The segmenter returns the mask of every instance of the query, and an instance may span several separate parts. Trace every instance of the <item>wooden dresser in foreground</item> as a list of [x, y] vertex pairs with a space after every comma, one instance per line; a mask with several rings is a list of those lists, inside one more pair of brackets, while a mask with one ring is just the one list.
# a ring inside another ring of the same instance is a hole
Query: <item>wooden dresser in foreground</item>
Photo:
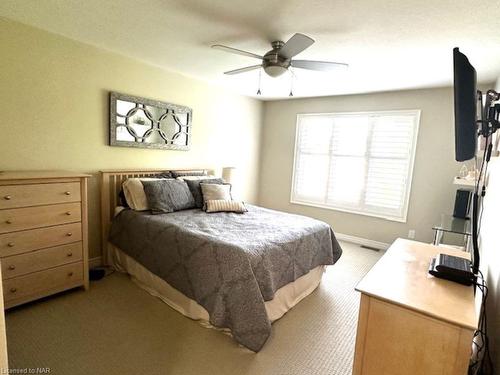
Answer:
[[37, 172], [0, 172], [0, 260], [2, 272], [4, 304], [8, 308], [78, 286], [88, 287], [87, 201], [87, 181], [88, 175], [62, 171], [41, 171]]
[[441, 253], [470, 258], [468, 253], [457, 250], [401, 239], [394, 242], [381, 259], [359, 283], [356, 290], [361, 292], [361, 300], [357, 332], [353, 370], [353, 375], [438, 375], [466, 375], [472, 348], [472, 338], [478, 322], [478, 316], [476, 312], [473, 288], [433, 277], [427, 273], [431, 257]]

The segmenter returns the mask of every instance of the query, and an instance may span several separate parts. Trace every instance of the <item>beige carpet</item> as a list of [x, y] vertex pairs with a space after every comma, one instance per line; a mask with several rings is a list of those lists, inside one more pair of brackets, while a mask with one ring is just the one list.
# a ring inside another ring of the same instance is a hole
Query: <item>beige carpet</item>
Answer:
[[155, 375], [245, 374], [268, 375], [315, 374], [346, 375], [351, 373], [359, 297], [353, 287], [382, 254], [343, 242], [344, 255], [335, 266], [329, 267], [319, 288], [273, 325], [272, 335], [260, 353], [256, 354], [238, 346], [230, 337], [214, 330], [203, 328], [196, 322], [184, 317], [139, 288], [124, 275], [116, 273], [100, 281], [92, 283], [88, 293], [78, 290], [14, 309], [6, 314], [9, 363], [11, 368], [51, 368], [51, 374], [84, 375], [142, 374]]

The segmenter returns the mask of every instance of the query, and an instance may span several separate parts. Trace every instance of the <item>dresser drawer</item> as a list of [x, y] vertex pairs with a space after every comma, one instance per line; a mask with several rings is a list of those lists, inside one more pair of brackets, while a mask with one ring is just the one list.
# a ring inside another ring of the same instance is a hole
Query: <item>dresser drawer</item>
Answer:
[[14, 305], [7, 303], [33, 295], [39, 295], [46, 291], [51, 293], [57, 290], [64, 290], [83, 284], [83, 262], [78, 262], [30, 274], [9, 279], [3, 282], [3, 288], [4, 300], [7, 306]]
[[18, 232], [9, 233], [0, 235], [0, 257], [4, 257], [24, 253], [35, 250], [81, 241], [82, 237], [81, 223], [69, 224], [51, 227], [35, 229]]
[[19, 255], [7, 257], [1, 259], [2, 274], [3, 280], [22, 275], [74, 262], [81, 261], [83, 256], [81, 242], [78, 242], [70, 244], [35, 251]]
[[64, 224], [81, 221], [81, 203], [76, 203], [58, 204], [54, 205], [11, 209], [0, 210], [0, 234], [4, 233]]
[[70, 182], [66, 183], [29, 184], [25, 185], [10, 185], [0, 186], [0, 209], [34, 206], [72, 202], [76, 202], [81, 200], [80, 186], [80, 182]]

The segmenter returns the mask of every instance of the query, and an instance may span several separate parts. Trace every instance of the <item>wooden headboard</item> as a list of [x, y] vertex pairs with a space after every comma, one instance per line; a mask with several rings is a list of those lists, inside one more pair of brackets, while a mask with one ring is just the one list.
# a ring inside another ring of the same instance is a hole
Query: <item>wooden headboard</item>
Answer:
[[204, 170], [209, 173], [213, 173], [213, 170], [204, 168], [194, 169], [164, 169], [126, 170], [104, 170], [100, 172], [101, 206], [101, 236], [102, 258], [105, 265], [107, 264], [107, 251], [109, 228], [115, 212], [115, 208], [120, 204], [119, 195], [123, 182], [128, 178], [153, 176], [162, 172], [170, 170], [186, 172]]

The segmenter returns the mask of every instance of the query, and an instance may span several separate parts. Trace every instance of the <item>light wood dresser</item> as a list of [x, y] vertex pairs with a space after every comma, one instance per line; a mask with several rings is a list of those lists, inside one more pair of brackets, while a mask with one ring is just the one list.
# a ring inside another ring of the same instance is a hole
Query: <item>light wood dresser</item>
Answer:
[[0, 172], [0, 260], [2, 272], [4, 304], [8, 308], [78, 286], [88, 287], [87, 192], [87, 181], [88, 175], [62, 171], [41, 171], [37, 172]]
[[381, 259], [360, 282], [356, 288], [361, 294], [361, 298], [353, 368], [353, 375], [466, 375], [472, 348], [472, 339], [478, 320], [475, 305], [473, 288], [433, 277], [427, 272], [431, 258], [440, 252], [470, 259], [469, 254], [458, 250], [450, 249], [402, 239], [397, 239]]

